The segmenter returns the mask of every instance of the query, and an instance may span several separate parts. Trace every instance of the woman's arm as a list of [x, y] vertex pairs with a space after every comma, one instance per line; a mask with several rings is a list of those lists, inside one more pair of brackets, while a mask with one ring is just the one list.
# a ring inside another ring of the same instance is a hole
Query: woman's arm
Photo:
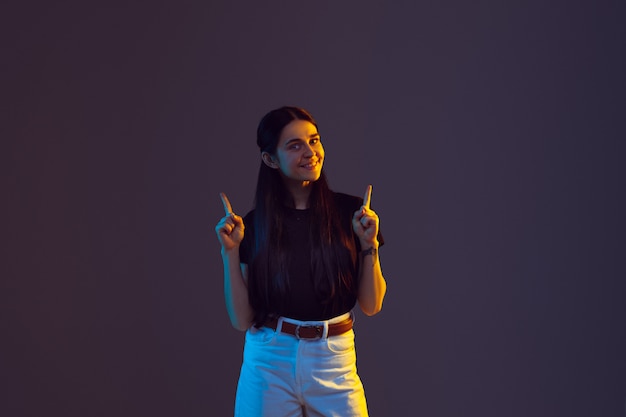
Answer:
[[360, 267], [359, 287], [358, 296], [358, 302], [361, 309], [366, 315], [371, 316], [377, 314], [382, 308], [383, 301], [386, 291], [386, 282], [382, 273], [378, 251], [378, 242], [371, 242], [368, 247], [366, 243], [361, 246], [367, 248], [359, 254]]
[[240, 263], [239, 248], [244, 236], [245, 225], [242, 218], [233, 213], [231, 205], [225, 194], [220, 194], [223, 203], [226, 215], [220, 220], [215, 229], [222, 247], [221, 252], [223, 262], [224, 274], [224, 292], [227, 311], [232, 325], [239, 330], [245, 330], [251, 325], [254, 314], [248, 300], [247, 283], [247, 266]]
[[252, 323], [254, 313], [249, 303], [247, 287], [247, 265], [240, 263], [239, 258], [238, 246], [232, 250], [221, 249], [224, 269], [224, 294], [227, 311], [231, 322], [234, 328], [243, 331], [247, 330]]
[[369, 185], [365, 194], [362, 207], [354, 213], [352, 222], [354, 231], [359, 238], [361, 247], [363, 249], [359, 255], [360, 269], [358, 297], [358, 302], [360, 307], [365, 314], [369, 316], [376, 314], [382, 309], [382, 305], [386, 290], [386, 282], [383, 276], [378, 253], [379, 243], [377, 238], [379, 227], [379, 219], [376, 213], [370, 209], [370, 205], [372, 186]]

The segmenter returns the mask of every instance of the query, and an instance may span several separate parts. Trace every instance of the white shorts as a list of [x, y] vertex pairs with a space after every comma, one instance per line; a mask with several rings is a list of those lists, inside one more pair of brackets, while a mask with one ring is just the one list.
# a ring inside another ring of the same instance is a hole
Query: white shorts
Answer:
[[328, 417], [332, 416], [345, 417], [355, 416], [362, 417], [368, 416], [367, 408], [363, 386], [356, 370], [356, 356], [354, 344], [354, 333], [352, 329], [340, 335], [326, 337], [328, 324], [344, 321], [352, 313], [348, 313], [327, 321], [301, 321], [280, 317], [278, 323], [279, 330], [283, 320], [302, 325], [324, 325], [324, 331], [320, 339], [299, 339], [294, 336], [266, 327], [258, 328], [252, 327], [246, 332], [242, 366], [238, 383], [235, 404], [235, 417]]

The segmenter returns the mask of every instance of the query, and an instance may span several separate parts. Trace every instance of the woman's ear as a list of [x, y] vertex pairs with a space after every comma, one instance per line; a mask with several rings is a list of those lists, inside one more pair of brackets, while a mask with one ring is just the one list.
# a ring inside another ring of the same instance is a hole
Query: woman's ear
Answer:
[[277, 169], [279, 166], [275, 159], [272, 155], [267, 152], [262, 152], [261, 157], [263, 161], [268, 167], [272, 168]]

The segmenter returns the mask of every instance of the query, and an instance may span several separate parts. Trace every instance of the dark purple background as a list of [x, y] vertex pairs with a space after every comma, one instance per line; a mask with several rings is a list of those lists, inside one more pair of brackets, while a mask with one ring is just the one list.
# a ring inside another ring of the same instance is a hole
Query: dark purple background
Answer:
[[623, 1], [471, 2], [454, 0], [422, 2], [161, 2], [23, 2], [2, 11], [2, 111], [3, 253], [1, 291], [0, 416], [78, 416], [231, 416], [244, 336], [230, 327], [222, 296], [222, 267], [214, 226], [223, 214], [218, 192], [225, 191], [240, 215], [250, 209], [259, 161], [254, 139], [256, 124], [265, 111], [287, 103], [307, 107], [318, 120], [327, 154], [326, 169], [332, 188], [360, 196], [369, 182], [387, 243], [380, 251], [389, 290], [382, 313], [370, 319], [360, 314], [356, 323], [358, 362], [372, 416], [488, 417], [624, 416], [626, 404], [626, 353], [625, 96], [626, 6]]

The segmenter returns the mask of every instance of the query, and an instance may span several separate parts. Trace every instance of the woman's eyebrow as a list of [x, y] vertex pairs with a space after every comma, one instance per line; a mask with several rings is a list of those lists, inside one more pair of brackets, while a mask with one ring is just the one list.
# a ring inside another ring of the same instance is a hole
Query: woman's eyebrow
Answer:
[[293, 138], [286, 141], [288, 142], [285, 142], [285, 146], [286, 146], [294, 142], [303, 141], [303, 139], [297, 138]]
[[[293, 138], [286, 141], [288, 142], [285, 142], [285, 145], [288, 145], [292, 143], [293, 142], [300, 141], [304, 141], [304, 139], [298, 138]], [[318, 134], [320, 133], [314, 133], [309, 136], [309, 138], [313, 138], [321, 136]]]

